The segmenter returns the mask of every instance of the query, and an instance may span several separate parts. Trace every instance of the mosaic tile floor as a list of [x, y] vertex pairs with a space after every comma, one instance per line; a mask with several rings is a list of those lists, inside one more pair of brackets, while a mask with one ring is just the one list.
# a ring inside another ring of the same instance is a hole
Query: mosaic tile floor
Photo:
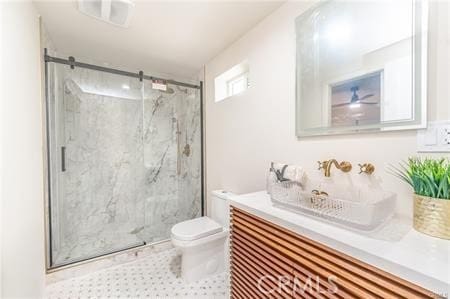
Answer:
[[170, 249], [135, 261], [92, 273], [87, 275], [58, 282], [48, 285], [46, 289], [46, 298], [51, 299], [65, 299], [88, 298], [92, 299], [109, 298], [195, 298], [229, 298], [229, 283], [228, 274], [224, 273], [190, 284], [185, 283], [180, 276], [180, 265], [181, 257], [177, 249]]

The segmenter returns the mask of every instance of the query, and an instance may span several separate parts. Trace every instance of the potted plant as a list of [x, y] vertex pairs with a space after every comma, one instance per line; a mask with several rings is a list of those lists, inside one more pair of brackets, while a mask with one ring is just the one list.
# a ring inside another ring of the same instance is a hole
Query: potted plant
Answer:
[[400, 167], [393, 167], [390, 172], [412, 186], [414, 193], [414, 214], [413, 225], [416, 230], [429, 235], [450, 240], [450, 160], [446, 159], [430, 159], [410, 158], [405, 162], [400, 163]]

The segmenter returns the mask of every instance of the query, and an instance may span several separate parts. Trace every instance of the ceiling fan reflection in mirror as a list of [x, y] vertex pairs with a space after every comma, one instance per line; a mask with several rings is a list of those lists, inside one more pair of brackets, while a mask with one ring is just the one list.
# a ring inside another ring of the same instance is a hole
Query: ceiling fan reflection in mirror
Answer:
[[371, 102], [363, 101], [366, 99], [374, 96], [374, 94], [369, 94], [365, 95], [360, 98], [357, 92], [359, 90], [359, 86], [354, 86], [350, 88], [351, 93], [352, 91], [352, 96], [349, 102], [348, 103], [344, 103], [332, 105], [333, 108], [338, 107], [350, 106], [350, 108], [359, 108], [360, 104], [369, 105], [373, 105], [380, 104], [377, 102]]

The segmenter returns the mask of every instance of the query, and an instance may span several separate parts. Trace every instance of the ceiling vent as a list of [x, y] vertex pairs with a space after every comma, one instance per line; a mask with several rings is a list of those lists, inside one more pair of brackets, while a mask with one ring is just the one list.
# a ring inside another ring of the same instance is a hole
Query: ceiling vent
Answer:
[[78, 7], [81, 12], [87, 15], [106, 22], [112, 24], [123, 27], [128, 27], [134, 6], [134, 4], [129, 0], [78, 0]]

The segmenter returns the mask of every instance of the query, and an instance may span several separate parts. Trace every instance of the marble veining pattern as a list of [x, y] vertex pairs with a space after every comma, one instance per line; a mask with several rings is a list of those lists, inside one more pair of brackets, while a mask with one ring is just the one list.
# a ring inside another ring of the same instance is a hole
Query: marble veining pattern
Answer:
[[[154, 242], [170, 238], [170, 229], [175, 223], [201, 216], [201, 174], [200, 111], [199, 90], [169, 86], [170, 93], [153, 90], [149, 82], [141, 83], [135, 79], [78, 68], [71, 70], [66, 66], [56, 65], [51, 70], [51, 106], [52, 116], [51, 137], [52, 165], [51, 169], [52, 195], [51, 205], [53, 262], [57, 265], [80, 260], [141, 244]], [[66, 171], [62, 172], [59, 151], [63, 145], [66, 149]], [[187, 146], [191, 149], [187, 155], [181, 151]]]
[[[200, 111], [199, 90], [169, 86], [172, 93], [156, 92], [150, 88], [150, 85], [147, 81], [144, 85], [144, 115], [148, 115], [144, 121], [144, 166], [150, 170], [147, 182], [148, 193], [146, 210], [155, 211], [146, 215], [145, 223], [148, 224], [142, 232], [142, 238], [147, 240], [158, 241], [170, 235], [170, 228], [178, 222], [197, 217], [201, 215], [201, 178]], [[182, 153], [183, 149], [188, 144], [191, 148], [189, 156]]]

